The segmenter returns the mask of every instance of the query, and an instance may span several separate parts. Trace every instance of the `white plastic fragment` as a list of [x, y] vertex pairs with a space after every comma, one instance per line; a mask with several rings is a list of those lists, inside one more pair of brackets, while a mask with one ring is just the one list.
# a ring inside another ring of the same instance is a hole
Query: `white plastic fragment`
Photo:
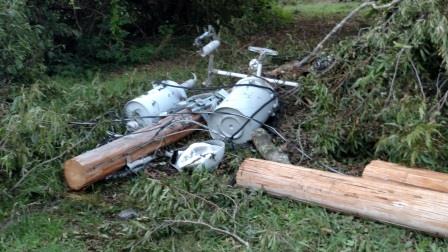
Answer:
[[184, 151], [179, 152], [179, 156], [177, 160], [173, 166], [180, 171], [186, 168], [201, 169], [205, 169], [209, 171], [216, 169], [219, 164], [222, 160], [224, 156], [225, 144], [223, 141], [217, 140], [208, 140], [210, 141], [201, 142], [192, 144]]

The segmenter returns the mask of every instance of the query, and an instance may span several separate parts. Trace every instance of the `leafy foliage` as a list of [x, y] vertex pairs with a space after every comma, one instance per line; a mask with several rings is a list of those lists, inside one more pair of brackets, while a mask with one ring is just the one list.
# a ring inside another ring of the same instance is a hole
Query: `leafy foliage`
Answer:
[[364, 158], [375, 156], [407, 164], [437, 167], [444, 167], [448, 160], [447, 123], [446, 96], [448, 88], [445, 84], [448, 79], [448, 29], [448, 16], [446, 0], [426, 0], [422, 1], [404, 0], [395, 7], [378, 13], [379, 17], [374, 25], [357, 38], [344, 41], [334, 48], [339, 63], [331, 73], [322, 79], [312, 76], [307, 79], [307, 90], [314, 98], [311, 120], [306, 126], [314, 137], [314, 144], [321, 153], [331, 153], [338, 161], [350, 157]]
[[93, 63], [112, 64], [139, 63], [146, 62], [154, 57], [161, 56], [170, 40], [172, 34], [187, 34], [196, 28], [207, 24], [234, 27], [239, 19], [244, 20], [241, 25], [247, 26], [246, 32], [253, 32], [264, 24], [273, 23], [275, 14], [272, 10], [274, 0], [256, 0], [244, 1], [240, 0], [226, 1], [167, 1], [163, 0], [151, 1], [141, 1], [111, 0], [107, 1], [93, 0], [66, 1], [60, 0], [31, 1], [19, 0], [4, 0], [0, 5], [0, 40], [2, 47], [0, 58], [0, 78], [5, 82], [17, 81], [30, 82], [44, 72], [47, 67], [49, 73], [60, 71], [60, 65], [76, 65], [81, 66]]
[[28, 81], [38, 76], [45, 71], [45, 67], [44, 56], [49, 42], [47, 38], [44, 34], [44, 27], [34, 24], [29, 23], [27, 15], [27, 7], [24, 1], [6, 0], [0, 2], [0, 85], [16, 80]]
[[[238, 235], [250, 243], [252, 249], [258, 251], [298, 250], [387, 251], [419, 250], [443, 251], [446, 241], [403, 229], [329, 212], [324, 209], [286, 200], [276, 199], [262, 193], [230, 187], [226, 183], [229, 177], [218, 173], [231, 174], [248, 152], [229, 155], [229, 167], [222, 168], [214, 174], [203, 173], [183, 174], [161, 180], [149, 179], [145, 175], [127, 180], [96, 185], [87, 193], [68, 193], [63, 190], [60, 160], [94, 147], [103, 136], [106, 129], [119, 130], [108, 119], [120, 113], [110, 108], [121, 108], [123, 102], [149, 88], [143, 80], [166, 78], [166, 63], [161, 62], [155, 67], [160, 72], [114, 74], [109, 79], [92, 73], [84, 79], [55, 77], [38, 82], [24, 90], [17, 89], [10, 109], [0, 121], [0, 219], [16, 211], [17, 219], [0, 234], [0, 250], [48, 249], [61, 250], [122, 250], [126, 247], [137, 251], [155, 248], [162, 250], [244, 250], [243, 246], [230, 237], [199, 225], [172, 225], [170, 221], [190, 220], [203, 222]], [[376, 25], [358, 38], [344, 42], [337, 47], [337, 57], [340, 63], [330, 77], [322, 79], [311, 76], [305, 79], [305, 95], [310, 105], [309, 117], [303, 125], [312, 139], [317, 151], [343, 161], [351, 157], [362, 158], [377, 156], [397, 161], [440, 167], [447, 159], [445, 94], [446, 58], [442, 42], [433, 42], [431, 37], [438, 41], [441, 36], [433, 34], [434, 30], [423, 31], [424, 37], [415, 36], [415, 21], [421, 18], [434, 21], [432, 15], [445, 14], [443, 7], [446, 1], [405, 1], [399, 6], [410, 10], [395, 9], [378, 14], [383, 15]], [[139, 62], [160, 50], [160, 45], [129, 45], [128, 41], [138, 29], [133, 27], [135, 15], [126, 15], [131, 5], [115, 0], [114, 21], [89, 12], [77, 2], [69, 2], [69, 7], [46, 17], [59, 19], [51, 24], [65, 23], [58, 18], [63, 17], [71, 19], [76, 12], [96, 24], [100, 22], [105, 26], [91, 32], [99, 36], [87, 36], [89, 30], [80, 31], [76, 26], [59, 26], [52, 31], [53, 45], [47, 52], [47, 58], [61, 63], [78, 53], [104, 61], [110, 61], [125, 56], [119, 60]], [[42, 162], [62, 154], [62, 158], [53, 161], [33, 171], [14, 194], [9, 189], [21, 177]], [[140, 215], [137, 219], [126, 221], [118, 220], [115, 214], [129, 207], [135, 208]], [[169, 24], [153, 30], [169, 40], [181, 27]], [[169, 79], [189, 78], [189, 73], [181, 63]], [[93, 129], [72, 125], [70, 121], [85, 121], [93, 119], [100, 123]], [[87, 40], [104, 36], [93, 49], [88, 46]], [[109, 2], [105, 2], [99, 10], [109, 13]], [[93, 136], [77, 146], [90, 130]], [[412, 62], [420, 75], [422, 86], [418, 82]], [[80, 28], [89, 23], [79, 18]], [[36, 208], [35, 214], [29, 214], [27, 208]], [[204, 5], [212, 5], [215, 1], [206, 1]], [[229, 23], [239, 21], [234, 16]], [[39, 211], [39, 204], [47, 211]], [[427, 30], [437, 26], [428, 25]], [[92, 0], [91, 5], [100, 3]]]
[[[107, 221], [99, 229], [98, 236], [110, 236], [114, 235], [132, 251], [138, 251], [153, 247], [179, 250], [202, 251], [228, 250], [237, 251], [288, 251], [327, 250], [358, 251], [395, 250], [399, 251], [412, 248], [418, 250], [444, 248], [446, 241], [431, 238], [421, 234], [414, 234], [399, 228], [366, 221], [343, 215], [329, 212], [322, 208], [307, 205], [284, 199], [277, 199], [258, 191], [249, 191], [227, 185], [228, 176], [217, 176], [217, 174], [204, 173], [182, 174], [171, 179], [155, 180], [142, 177], [137, 178], [129, 193], [133, 203], [127, 203], [127, 207], [132, 204], [139, 212], [139, 217], [128, 222], [118, 221]], [[228, 235], [214, 231], [207, 227], [195, 223], [206, 223], [214, 227], [237, 235], [249, 243], [249, 249]], [[191, 221], [187, 224], [173, 225], [177, 222]], [[404, 242], [397, 243], [397, 239]], [[384, 233], [389, 234], [385, 238]]]
[[[27, 174], [32, 169], [47, 160], [51, 160], [56, 157], [64, 158], [85, 149], [94, 147], [99, 141], [105, 137], [104, 133], [107, 129], [117, 131], [122, 130], [121, 124], [110, 122], [111, 118], [120, 117], [120, 112], [110, 108], [122, 108], [123, 100], [135, 96], [144, 89], [149, 88], [148, 84], [141, 84], [145, 75], [132, 73], [109, 81], [102, 80], [101, 75], [94, 75], [90, 77], [90, 82], [74, 79], [65, 78], [61, 80], [56, 79], [36, 83], [29, 87], [14, 91], [21, 94], [16, 96], [8, 112], [0, 121], [0, 182], [0, 191], [12, 187], [17, 180]], [[60, 167], [60, 159], [56, 159], [35, 170], [20, 186], [22, 195], [30, 194], [49, 195], [63, 187], [63, 183], [59, 178], [61, 170], [54, 167]], [[94, 120], [97, 124], [94, 128], [71, 125], [70, 121], [86, 121]]]

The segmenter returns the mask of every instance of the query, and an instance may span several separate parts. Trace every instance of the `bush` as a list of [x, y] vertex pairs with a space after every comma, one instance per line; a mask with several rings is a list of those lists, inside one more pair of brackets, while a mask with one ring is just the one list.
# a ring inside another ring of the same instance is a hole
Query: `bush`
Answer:
[[[31, 170], [33, 171], [22, 184], [20, 188], [25, 188], [20, 194], [30, 193], [46, 195], [58, 190], [63, 186], [60, 176], [61, 159], [65, 159], [84, 150], [92, 148], [105, 137], [106, 130], [121, 131], [121, 123], [111, 123], [110, 119], [121, 115], [112, 108], [119, 108], [123, 106], [123, 101], [143, 92], [142, 88], [148, 88], [142, 82], [144, 75], [135, 76], [131, 74], [105, 81], [100, 80], [100, 76], [93, 76], [90, 83], [84, 80], [67, 78], [39, 81], [28, 87], [17, 90], [20, 95], [16, 96], [7, 114], [0, 118], [0, 195], [7, 187], [10, 191], [11, 186]], [[70, 124], [69, 121], [93, 121], [98, 122], [94, 128], [85, 128]]]
[[9, 83], [13, 81], [30, 81], [45, 71], [45, 53], [50, 43], [44, 34], [45, 28], [39, 25], [34, 25], [30, 24], [26, 11], [27, 10], [25, 1], [5, 0], [0, 3], [0, 43], [1, 47], [0, 52], [0, 84]]
[[[29, 82], [47, 69], [51, 73], [61, 68], [56, 65], [89, 65], [89, 63], [118, 64], [140, 62], [151, 57], [161, 51], [156, 43], [151, 43], [155, 50], [146, 45], [141, 47], [143, 41], [155, 36], [162, 36], [162, 41], [169, 34], [189, 34], [198, 32], [195, 28], [210, 24], [232, 27], [234, 19], [241, 19], [248, 23], [269, 24], [275, 12], [271, 10], [274, 0], [262, 0], [204, 1], [200, 0], [188, 1], [167, 1], [163, 0], [147, 1], [110, 0], [106, 1], [94, 0], [67, 1], [57, 0], [33, 0], [29, 1], [19, 0], [5, 0], [0, 5], [2, 9], [0, 20], [0, 41], [3, 46], [1, 53], [1, 69], [0, 76], [4, 82], [19, 81]], [[155, 41], [161, 41], [159, 37]], [[136, 51], [130, 53], [131, 49]], [[253, 26], [248, 26], [252, 30]]]
[[448, 16], [446, 0], [428, 0], [424, 1], [404, 0], [392, 8], [379, 12], [377, 22], [368, 30], [356, 39], [351, 38], [340, 43], [333, 51], [339, 63], [327, 77], [321, 79], [311, 76], [306, 80], [308, 92], [315, 98], [312, 110], [312, 118], [306, 126], [310, 128], [310, 134], [314, 136], [314, 144], [321, 153], [330, 153], [338, 160], [342, 161], [351, 158], [369, 159], [373, 157], [414, 165], [437, 167], [445, 167], [448, 160], [448, 145], [447, 132], [448, 112], [446, 108], [448, 86], [444, 84], [448, 81]]

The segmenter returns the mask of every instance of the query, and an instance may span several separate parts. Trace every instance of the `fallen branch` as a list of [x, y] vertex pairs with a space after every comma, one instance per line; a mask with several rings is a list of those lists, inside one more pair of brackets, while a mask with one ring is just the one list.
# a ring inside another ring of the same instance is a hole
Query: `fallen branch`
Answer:
[[424, 91], [422, 82], [417, 69], [415, 65], [413, 60], [411, 58], [411, 65], [416, 76], [417, 82], [419, 86], [420, 90], [421, 93], [424, 101], [426, 101], [425, 91], [424, 93]]
[[13, 191], [20, 186], [27, 177], [38, 168], [57, 160], [63, 157], [72, 150], [85, 141], [90, 138], [96, 126], [94, 126], [88, 133], [86, 136], [64, 151], [59, 154], [59, 155], [52, 158], [48, 160], [42, 162], [31, 168], [26, 172], [24, 174], [9, 191]]
[[232, 201], [234, 205], [232, 217], [232, 221], [234, 225], [233, 230], [234, 234], [236, 231], [236, 224], [237, 224], [236, 220], [236, 216], [238, 212], [239, 208], [239, 207], [236, 201], [231, 197], [223, 193], [217, 193], [217, 195], [222, 195], [227, 198], [231, 200]]
[[386, 104], [388, 104], [391, 98], [395, 99], [394, 86], [398, 70], [398, 68], [403, 51], [404, 53], [404, 48], [403, 48], [398, 52], [395, 67], [395, 69], [392, 80], [390, 85], [388, 97], [386, 99]]
[[167, 220], [164, 222], [170, 225], [196, 225], [203, 226], [208, 228], [212, 231], [230, 236], [231, 237], [242, 244], [248, 248], [250, 247], [248, 242], [241, 238], [241, 237], [234, 233], [232, 233], [226, 230], [215, 227], [207, 223], [199, 221], [185, 220]]
[[[373, 1], [363, 3], [353, 10], [334, 27], [317, 45], [312, 51], [312, 52], [305, 57], [300, 61], [293, 64], [295, 69], [300, 69], [303, 65], [307, 63], [319, 53], [322, 49], [325, 43], [337, 32], [356, 14], [364, 8], [369, 6], [377, 10], [389, 8], [396, 4], [402, 0], [394, 0], [389, 3], [381, 5], [377, 5], [377, 3]], [[271, 72], [277, 72], [275, 70]]]
[[300, 67], [307, 63], [310, 58], [316, 56], [318, 52], [322, 49], [324, 44], [338, 31], [357, 13], [364, 8], [368, 6], [370, 6], [376, 10], [388, 8], [401, 1], [402, 0], [394, 0], [390, 2], [390, 3], [382, 5], [378, 5], [374, 2], [367, 2], [363, 3], [352, 11], [339, 23], [326, 35], [322, 41], [318, 43], [318, 44], [309, 55], [304, 58], [299, 62], [297, 67]]
[[219, 210], [221, 211], [230, 217], [232, 217], [229, 213], [220, 207], [220, 206], [213, 202], [201, 196], [182, 189], [174, 186], [172, 185], [164, 184], [162, 181], [158, 180], [152, 179], [163, 185], [170, 188], [174, 191], [177, 191], [178, 194], [183, 196], [183, 194], [186, 194], [192, 197], [192, 198], [196, 198], [213, 207], [217, 210]]

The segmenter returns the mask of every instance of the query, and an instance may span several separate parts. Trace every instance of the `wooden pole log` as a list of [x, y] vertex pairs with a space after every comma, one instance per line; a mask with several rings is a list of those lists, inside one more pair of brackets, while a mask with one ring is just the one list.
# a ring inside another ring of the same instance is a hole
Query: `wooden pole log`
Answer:
[[190, 121], [195, 121], [199, 122], [202, 120], [199, 114], [188, 114], [189, 110], [183, 110], [187, 114], [181, 113], [163, 118], [157, 124], [143, 128], [130, 134], [92, 150], [86, 152], [69, 160], [64, 163], [64, 174], [68, 187], [73, 190], [79, 190], [95, 182], [100, 180], [124, 167], [127, 162], [132, 162], [148, 155], [161, 148], [177, 141], [192, 133], [192, 131], [199, 126]]
[[273, 195], [294, 199], [299, 201], [317, 204], [327, 208], [372, 219], [418, 230], [444, 237], [448, 237], [448, 194], [404, 185], [375, 180], [369, 180], [362, 178], [342, 175], [306, 168], [256, 159], [246, 159], [241, 165], [237, 174], [237, 185], [250, 188], [261, 189]]
[[379, 160], [374, 160], [369, 163], [365, 168], [363, 172], [363, 178], [370, 179], [375, 179], [404, 184], [428, 189], [448, 193], [448, 174], [428, 170], [405, 167], [398, 164], [391, 163]]

